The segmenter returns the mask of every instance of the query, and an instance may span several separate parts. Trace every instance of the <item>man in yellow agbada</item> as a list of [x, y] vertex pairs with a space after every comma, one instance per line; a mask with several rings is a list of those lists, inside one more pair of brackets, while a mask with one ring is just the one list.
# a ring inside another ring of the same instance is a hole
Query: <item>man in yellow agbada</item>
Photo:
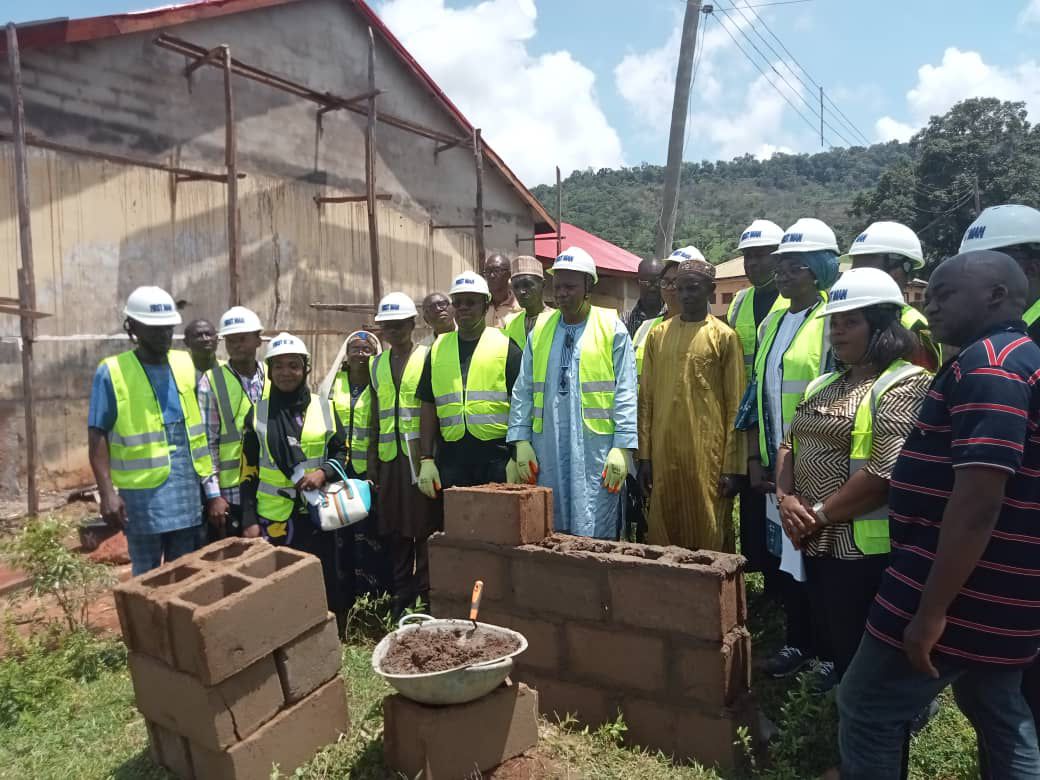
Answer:
[[639, 479], [649, 499], [648, 543], [733, 552], [735, 543], [731, 517], [733, 500], [746, 469], [746, 438], [732, 428], [746, 382], [742, 346], [736, 333], [725, 322], [710, 315], [707, 304], [714, 291], [715, 268], [699, 254], [681, 263], [675, 284], [682, 315], [669, 319], [651, 332], [646, 345], [639, 397]]

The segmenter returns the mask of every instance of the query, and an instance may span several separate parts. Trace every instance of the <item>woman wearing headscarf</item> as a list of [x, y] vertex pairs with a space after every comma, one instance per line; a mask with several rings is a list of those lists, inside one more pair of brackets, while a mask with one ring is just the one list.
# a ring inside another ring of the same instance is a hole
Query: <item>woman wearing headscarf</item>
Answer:
[[266, 538], [276, 546], [284, 545], [316, 556], [321, 562], [329, 610], [336, 615], [341, 639], [345, 633], [347, 612], [353, 602], [353, 571], [350, 536], [345, 530], [323, 531], [317, 523], [303, 493], [316, 490], [342, 479], [334, 463], [344, 465], [347, 457], [346, 435], [336, 419], [330, 401], [310, 392], [306, 381], [310, 371], [310, 358], [306, 347], [299, 338], [283, 332], [271, 339], [265, 357], [270, 382], [256, 407], [247, 414], [244, 427], [243, 452], [246, 478], [243, 484], [243, 511], [256, 517]]
[[780, 295], [789, 300], [789, 306], [771, 313], [760, 326], [753, 380], [745, 396], [737, 426], [748, 431], [748, 470], [751, 489], [767, 494], [767, 546], [771, 554], [780, 559], [779, 581], [786, 622], [786, 640], [779, 652], [763, 664], [763, 671], [776, 678], [794, 675], [816, 656], [810, 609], [801, 554], [783, 534], [775, 494], [774, 469], [778, 448], [810, 381], [828, 371], [830, 356], [829, 335], [823, 315], [826, 292], [839, 276], [837, 240], [832, 230], [819, 219], [802, 218], [786, 230], [777, 252], [776, 282]]
[[901, 324], [903, 297], [899, 285], [885, 272], [871, 267], [845, 272], [833, 288], [823, 316], [830, 318], [831, 345], [838, 369], [811, 382], [777, 454], [777, 496], [784, 531], [794, 546], [804, 551], [810, 601], [822, 657], [834, 660], [829, 682], [838, 683], [854, 656], [890, 550], [887, 503], [890, 473], [926, 394], [932, 374], [908, 362], [918, 344], [915, 335]]

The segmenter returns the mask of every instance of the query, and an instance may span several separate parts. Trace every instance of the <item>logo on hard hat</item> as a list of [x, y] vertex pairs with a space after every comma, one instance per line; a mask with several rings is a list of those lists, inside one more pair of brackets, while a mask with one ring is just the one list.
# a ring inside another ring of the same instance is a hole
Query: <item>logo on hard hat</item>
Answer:
[[575, 260], [575, 256], [568, 254], [562, 254], [557, 257], [557, 261], [561, 261], [566, 262]]
[[400, 310], [400, 304], [392, 303], [384, 303], [381, 307], [381, 311], [396, 311]]
[[155, 303], [149, 305], [149, 312], [161, 312], [172, 311], [174, 307], [170, 304], [162, 303]]
[[683, 258], [687, 260], [692, 260], [696, 258], [692, 254], [685, 252], [681, 250], [675, 250], [671, 256], [678, 256]]
[[832, 289], [829, 297], [831, 301], [836, 301], [845, 300], [848, 296], [848, 291], [846, 287], [842, 289]]
[[803, 233], [788, 233], [783, 236], [781, 242], [782, 244], [791, 243], [801, 243], [803, 240]]
[[762, 230], [750, 230], [743, 233], [740, 240], [742, 241], [755, 238], [762, 238]]
[[469, 277], [461, 276], [455, 280], [455, 285], [471, 285], [475, 284], [475, 279]]
[[241, 317], [232, 317], [226, 318], [223, 322], [224, 325], [227, 326], [235, 324], [245, 324], [245, 319]]
[[272, 348], [280, 346], [291, 343], [291, 341], [286, 339], [282, 339], [280, 340], [276, 340], [272, 342], [271, 346]]
[[867, 239], [867, 233], [863, 232], [855, 239], [854, 243], [865, 243]]
[[969, 228], [964, 240], [967, 241], [982, 239], [984, 236], [986, 229], [986, 225], [979, 225]]

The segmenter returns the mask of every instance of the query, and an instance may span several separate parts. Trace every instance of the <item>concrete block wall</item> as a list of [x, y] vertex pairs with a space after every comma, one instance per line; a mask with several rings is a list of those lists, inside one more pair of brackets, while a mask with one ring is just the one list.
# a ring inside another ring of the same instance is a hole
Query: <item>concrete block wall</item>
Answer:
[[[502, 544], [499, 539], [521, 537], [521, 529], [539, 525], [518, 506], [537, 503], [512, 486], [507, 490], [486, 487], [445, 491], [445, 531], [430, 540], [431, 608], [437, 617], [465, 617], [473, 580], [484, 580], [481, 620], [515, 629], [528, 637], [529, 649], [519, 657], [513, 677], [539, 690], [540, 710], [550, 716], [575, 715], [580, 722], [594, 727], [617, 717], [620, 710], [628, 727], [626, 738], [633, 744], [729, 770], [740, 762], [740, 749], [734, 746], [737, 727], [754, 723], [754, 710], [750, 696], [750, 635], [747, 629], [742, 557], [720, 553], [592, 540], [552, 533], [534, 543]], [[507, 510], [502, 503], [514, 502], [514, 510]], [[551, 518], [541, 526], [551, 530]]]
[[275, 548], [262, 540], [226, 539], [124, 583], [115, 589], [115, 599], [129, 660], [137, 707], [146, 720], [152, 758], [182, 780], [267, 778], [274, 763], [289, 774], [348, 729], [346, 690], [338, 674], [341, 656], [335, 618], [327, 609], [320, 564], [315, 557], [286, 548]]

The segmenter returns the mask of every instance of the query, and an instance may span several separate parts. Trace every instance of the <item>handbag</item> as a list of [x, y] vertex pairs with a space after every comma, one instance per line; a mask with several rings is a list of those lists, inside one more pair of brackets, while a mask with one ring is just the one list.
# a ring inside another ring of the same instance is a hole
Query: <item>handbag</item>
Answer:
[[330, 484], [317, 491], [319, 495], [316, 503], [308, 502], [311, 518], [321, 531], [335, 531], [357, 523], [367, 518], [371, 507], [371, 490], [367, 481], [348, 478], [339, 463], [326, 460], [338, 473], [343, 481]]

